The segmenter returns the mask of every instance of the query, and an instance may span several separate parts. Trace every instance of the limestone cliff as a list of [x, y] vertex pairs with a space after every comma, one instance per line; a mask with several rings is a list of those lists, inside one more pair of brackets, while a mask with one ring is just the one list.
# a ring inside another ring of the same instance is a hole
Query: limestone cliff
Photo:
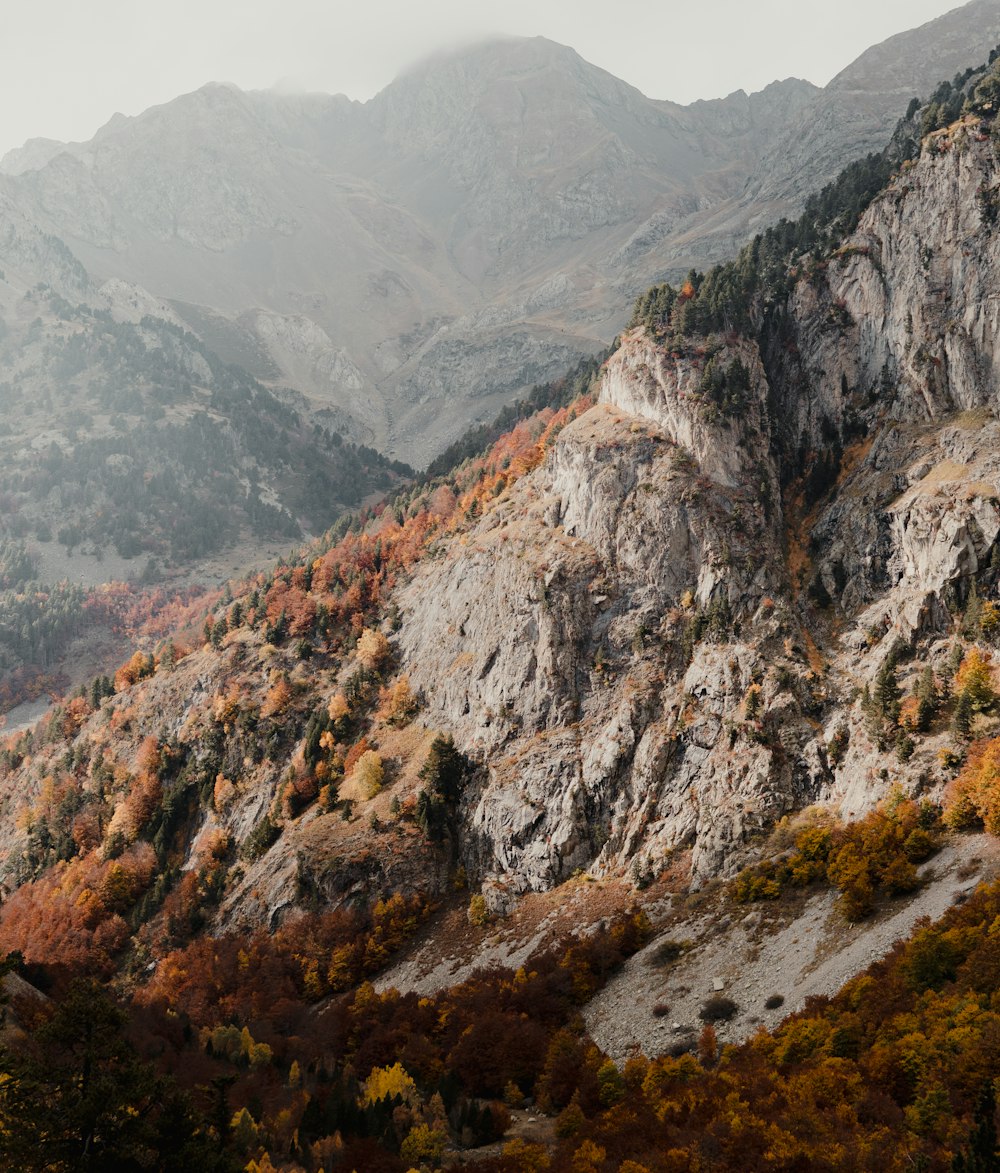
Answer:
[[[695, 879], [731, 870], [754, 833], [791, 808], [825, 797], [855, 812], [886, 794], [891, 780], [920, 789], [940, 784], [936, 738], [903, 763], [878, 752], [855, 701], [897, 640], [940, 664], [958, 606], [976, 582], [981, 595], [993, 589], [1000, 508], [996, 298], [1000, 260], [994, 213], [999, 178], [995, 145], [970, 120], [935, 135], [874, 203], [828, 264], [796, 283], [781, 314], [772, 314], [751, 339], [706, 339], [679, 352], [638, 330], [628, 334], [602, 374], [599, 403], [563, 429], [540, 468], [502, 495], [482, 520], [420, 570], [403, 593], [400, 644], [413, 679], [425, 689], [433, 717], [486, 763], [486, 775], [464, 810], [472, 858], [504, 888], [546, 887], [577, 867], [659, 869], [688, 847]], [[802, 484], [834, 452], [830, 481], [803, 503]], [[713, 399], [720, 371], [741, 389], [724, 410]], [[831, 763], [827, 742], [843, 727], [850, 746]]]

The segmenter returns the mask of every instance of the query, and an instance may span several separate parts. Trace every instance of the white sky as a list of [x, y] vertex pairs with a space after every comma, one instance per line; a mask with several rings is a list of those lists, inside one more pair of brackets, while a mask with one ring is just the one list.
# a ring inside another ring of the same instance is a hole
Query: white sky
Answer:
[[631, 83], [649, 96], [682, 102], [722, 96], [738, 88], [757, 90], [776, 78], [799, 76], [822, 85], [869, 46], [958, 6], [953, 0], [711, 0], [355, 0], [7, 0], [0, 0], [0, 153], [36, 135], [64, 140], [86, 139], [117, 110], [130, 115], [212, 81], [230, 81], [246, 89], [286, 85], [369, 98], [409, 64], [432, 51], [495, 34], [542, 35], [573, 47], [585, 58]]

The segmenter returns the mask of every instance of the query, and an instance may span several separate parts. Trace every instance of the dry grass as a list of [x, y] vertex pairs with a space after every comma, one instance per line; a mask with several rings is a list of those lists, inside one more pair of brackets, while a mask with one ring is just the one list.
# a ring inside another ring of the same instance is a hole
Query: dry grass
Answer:
[[981, 429], [994, 419], [992, 411], [986, 406], [960, 412], [947, 422], [962, 430], [977, 431]]
[[949, 459], [945, 459], [933, 467], [920, 481], [916, 487], [920, 490], [927, 491], [938, 486], [955, 481], [964, 481], [968, 479], [969, 469], [967, 465], [958, 463]]

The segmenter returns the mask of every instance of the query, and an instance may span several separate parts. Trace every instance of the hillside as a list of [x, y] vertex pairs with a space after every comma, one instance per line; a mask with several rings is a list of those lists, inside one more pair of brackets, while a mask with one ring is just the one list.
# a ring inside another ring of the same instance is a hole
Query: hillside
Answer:
[[622, 307], [651, 282], [733, 254], [756, 227], [798, 211], [805, 196], [857, 155], [881, 148], [911, 98], [967, 64], [980, 62], [1000, 36], [1000, 5], [978, 1], [872, 50], [823, 90], [796, 79], [688, 107], [650, 99], [561, 46], [540, 38], [503, 40], [440, 57], [401, 77], [366, 104], [318, 94], [243, 93], [231, 86], [211, 85], [134, 118], [116, 116], [87, 144], [32, 143], [6, 157], [7, 186], [47, 231], [65, 241], [95, 277], [124, 279], [154, 292], [213, 350], [271, 385], [289, 384], [305, 394], [319, 421], [415, 465], [425, 465], [472, 423], [489, 418], [522, 389], [557, 375], [576, 358], [607, 346], [624, 322]]
[[[243, 369], [226, 363], [185, 327], [169, 307], [139, 288], [115, 280], [98, 285], [62, 242], [44, 233], [15, 203], [7, 203], [0, 249], [0, 501], [0, 711], [82, 679], [82, 672], [108, 669], [125, 648], [120, 637], [143, 634], [139, 616], [164, 611], [163, 583], [175, 598], [187, 600], [191, 584], [214, 587], [239, 568], [272, 560], [292, 543], [323, 531], [350, 509], [400, 483], [409, 470], [305, 417], [299, 400], [285, 389], [270, 390]], [[115, 610], [121, 603], [121, 587], [103, 589], [106, 582], [128, 583], [136, 597], [128, 623]], [[150, 623], [148, 637], [163, 636], [162, 624]]]
[[[208, 611], [0, 746], [0, 943], [11, 968], [52, 997], [16, 1005], [26, 1043], [0, 1057], [0, 1151], [19, 1168], [68, 1168], [97, 1136], [97, 1160], [262, 1171], [439, 1168], [588, 1170], [989, 1168], [996, 1162], [997, 890], [1000, 778], [998, 363], [993, 291], [1000, 281], [1000, 65], [996, 54], [910, 109], [884, 150], [859, 161], [725, 265], [647, 290], [607, 355], [536, 391], [513, 427], [474, 433], [434, 469], [282, 562], [212, 597]], [[99, 1058], [103, 1095], [80, 1103], [78, 1069]], [[18, 550], [5, 549], [5, 574], [24, 574]]]
[[[674, 871], [695, 885], [736, 871], [780, 817], [819, 800], [858, 816], [893, 789], [939, 796], [969, 737], [992, 732], [989, 647], [995, 628], [998, 514], [993, 435], [993, 335], [986, 318], [996, 256], [991, 73], [966, 79], [968, 114], [926, 137], [918, 162], [908, 157], [928, 111], [917, 111], [882, 158], [849, 169], [800, 222], [766, 234], [736, 260], [677, 290], [658, 286], [636, 304], [636, 323], [603, 365], [549, 388], [549, 404], [444, 477], [419, 482], [352, 528], [226, 594], [201, 629], [123, 667], [112, 696], [91, 690], [9, 747], [7, 791], [15, 807], [30, 810], [48, 776], [42, 807], [0, 828], [17, 880], [39, 874], [72, 845], [72, 820], [85, 802], [102, 840], [114, 825], [132, 840], [164, 795], [179, 805], [159, 850], [185, 858], [209, 832], [244, 857], [216, 916], [218, 924], [272, 922], [309, 890], [328, 900], [367, 888], [444, 886], [447, 867], [463, 866], [498, 912], [525, 891], [549, 889], [579, 869], [646, 880]], [[454, 738], [456, 774], [440, 784], [420, 772], [435, 732]], [[82, 773], [57, 766], [64, 737], [80, 737]], [[430, 868], [402, 844], [427, 839], [440, 864]], [[64, 787], [88, 797], [51, 805]], [[156, 768], [130, 765], [142, 747]], [[44, 824], [41, 854], [26, 844]], [[115, 775], [94, 790], [94, 769]]]

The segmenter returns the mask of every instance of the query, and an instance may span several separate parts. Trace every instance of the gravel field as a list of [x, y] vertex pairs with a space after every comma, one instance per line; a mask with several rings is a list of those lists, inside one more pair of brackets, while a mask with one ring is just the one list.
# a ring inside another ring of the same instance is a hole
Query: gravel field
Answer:
[[[677, 918], [625, 966], [584, 1010], [587, 1027], [597, 1044], [618, 1061], [637, 1048], [649, 1055], [657, 1055], [697, 1035], [702, 1026], [698, 1011], [713, 993], [732, 999], [740, 1009], [729, 1023], [715, 1023], [720, 1043], [737, 1043], [799, 1009], [811, 995], [832, 995], [848, 980], [888, 953], [896, 941], [907, 936], [921, 917], [939, 918], [947, 908], [1000, 870], [1000, 843], [984, 835], [957, 836], [920, 870], [928, 883], [911, 897], [882, 904], [875, 916], [857, 925], [846, 924], [834, 907], [835, 894], [829, 891], [810, 897], [799, 910], [766, 903], [744, 906], [732, 917], [714, 908], [691, 919]], [[691, 948], [672, 964], [657, 965], [657, 951], [666, 939], [692, 942]], [[783, 995], [782, 1006], [768, 1010], [763, 1003], [772, 995]]]

